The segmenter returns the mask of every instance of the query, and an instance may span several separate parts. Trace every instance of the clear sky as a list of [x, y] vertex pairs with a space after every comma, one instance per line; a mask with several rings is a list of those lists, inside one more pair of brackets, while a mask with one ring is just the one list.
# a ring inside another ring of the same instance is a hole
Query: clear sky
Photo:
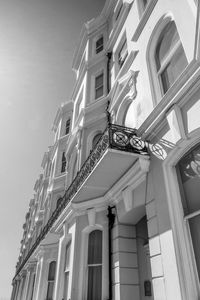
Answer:
[[73, 54], [78, 41], [82, 24], [99, 14], [106, 0], [0, 0], [0, 139], [0, 190], [1, 194], [0, 205], [0, 300], [10, 299], [11, 289], [11, 282], [15, 272], [15, 267], [19, 253], [23, 225], [30, 200], [33, 196], [33, 187], [38, 176], [42, 171], [40, 166], [44, 152], [53, 141], [53, 136], [51, 128], [58, 106], [70, 98], [74, 81], [74, 75], [71, 69]]

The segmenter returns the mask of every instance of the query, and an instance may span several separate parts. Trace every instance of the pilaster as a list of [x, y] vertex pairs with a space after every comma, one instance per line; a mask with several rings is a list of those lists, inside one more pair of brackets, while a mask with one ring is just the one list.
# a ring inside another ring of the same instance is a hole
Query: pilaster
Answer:
[[16, 280], [13, 284], [13, 287], [11, 296], [11, 300], [14, 300], [16, 292], [17, 285], [17, 281]]
[[39, 253], [38, 251], [37, 260], [38, 260], [37, 262], [36, 273], [34, 289], [33, 294], [33, 300], [37, 300], [37, 299], [39, 300], [39, 292], [41, 288], [42, 282], [41, 277], [43, 276], [41, 276], [44, 271], [44, 258], [43, 260], [44, 253], [44, 249], [40, 249]]
[[33, 277], [32, 275], [34, 271], [36, 262], [30, 262], [27, 267], [26, 279], [25, 282], [23, 294], [22, 300], [28, 300], [30, 298], [29, 295], [30, 293], [30, 297], [32, 293], [31, 293], [33, 288], [32, 283], [32, 277]]
[[25, 278], [26, 271], [23, 271], [21, 275], [19, 287], [17, 297], [16, 299], [19, 300], [23, 299], [22, 298], [24, 288]]
[[54, 299], [59, 300], [63, 299], [64, 280], [64, 273], [65, 255], [65, 251], [67, 243], [70, 239], [70, 235], [68, 234], [68, 230], [66, 222], [65, 224], [64, 222], [63, 229], [61, 236], [59, 240], [58, 257], [56, 274], [55, 287], [54, 295]]
[[139, 300], [139, 282], [138, 269], [137, 256], [136, 233], [135, 226], [128, 225], [116, 224], [113, 230], [113, 252], [112, 256], [113, 266], [112, 265], [113, 273], [113, 292], [115, 300], [126, 299], [131, 299], [133, 294], [135, 300]]
[[13, 300], [17, 300], [17, 296], [19, 291], [20, 281], [19, 277], [17, 280], [16, 278], [16, 287], [14, 296]]

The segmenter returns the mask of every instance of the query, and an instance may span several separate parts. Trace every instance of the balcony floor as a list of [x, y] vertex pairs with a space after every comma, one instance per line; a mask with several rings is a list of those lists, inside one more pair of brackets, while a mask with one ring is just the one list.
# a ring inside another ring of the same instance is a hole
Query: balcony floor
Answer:
[[139, 157], [141, 155], [133, 153], [110, 149], [107, 149], [102, 157], [91, 173], [84, 182], [75, 195], [72, 200], [72, 203], [78, 203], [98, 198], [103, 197], [122, 176], [129, 170]]

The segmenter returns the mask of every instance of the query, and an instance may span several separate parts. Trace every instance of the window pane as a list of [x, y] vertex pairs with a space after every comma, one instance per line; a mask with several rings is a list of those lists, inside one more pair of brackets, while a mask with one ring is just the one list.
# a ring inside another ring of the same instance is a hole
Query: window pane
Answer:
[[100, 266], [96, 266], [94, 267], [89, 267], [88, 270], [88, 291], [87, 300], [101, 300], [102, 288], [102, 267]]
[[167, 66], [161, 74], [161, 79], [164, 93], [166, 93], [166, 92], [169, 88], [175, 81], [179, 76], [185, 68], [187, 65], [187, 61], [182, 45], [180, 45], [180, 46], [175, 53], [171, 60]]
[[170, 22], [164, 29], [162, 33], [158, 44], [156, 48], [156, 60], [157, 70], [159, 70], [161, 66], [163, 61], [170, 52], [174, 47], [176, 43], [180, 40], [176, 27], [174, 22]]
[[69, 276], [69, 272], [67, 272], [65, 273], [64, 286], [64, 300], [69, 300], [67, 298], [68, 294], [68, 290]]
[[[200, 208], [200, 202], [199, 198], [200, 192], [200, 145], [198, 145], [187, 154], [179, 161], [177, 169], [178, 169], [178, 176], [182, 202], [184, 213], [186, 216], [199, 210]], [[200, 279], [200, 258], [199, 254], [200, 244], [200, 215], [196, 215], [198, 216], [190, 217], [188, 220], [189, 227], [192, 240], [193, 248], [196, 260], [196, 264], [198, 272]]]
[[99, 230], [94, 230], [96, 231], [92, 231], [89, 236], [88, 251], [88, 264], [101, 264], [102, 262], [102, 232]]
[[70, 119], [68, 119], [66, 123], [66, 127], [65, 134], [68, 134], [69, 133], [70, 125]]
[[200, 209], [200, 203], [199, 199], [200, 191], [200, 146], [198, 146], [194, 149], [182, 159], [181, 160], [178, 165], [179, 167], [180, 176], [183, 190], [183, 194], [182, 199], [184, 211], [186, 215], [196, 211]]
[[95, 78], [95, 88], [101, 87], [103, 84], [103, 74], [100, 75]]
[[120, 68], [121, 68], [125, 61], [128, 55], [127, 42], [126, 40], [122, 46], [121, 51], [120, 49], [118, 57], [118, 61]]
[[65, 152], [63, 152], [62, 155], [62, 162], [61, 173], [65, 172], [66, 168], [66, 161]]
[[54, 282], [50, 281], [49, 283], [48, 281], [47, 297], [47, 299], [45, 300], [53, 300], [53, 296]]
[[69, 269], [70, 257], [71, 242], [71, 241], [67, 244], [66, 249], [65, 264], [65, 269]]
[[96, 88], [95, 99], [102, 97], [100, 96], [103, 96], [103, 87], [101, 87], [97, 89]]
[[192, 240], [193, 244], [193, 248], [195, 256], [197, 269], [198, 271], [199, 279], [200, 277], [200, 258], [199, 254], [200, 244], [200, 215], [197, 216], [189, 220], [190, 230]]
[[49, 268], [48, 281], [54, 281], [55, 279], [56, 264], [56, 262], [54, 261], [52, 261], [49, 266]]
[[100, 75], [95, 78], [95, 99], [99, 98], [99, 97], [103, 96], [103, 74]]
[[103, 36], [97, 40], [96, 45], [96, 54], [102, 51], [103, 49]]

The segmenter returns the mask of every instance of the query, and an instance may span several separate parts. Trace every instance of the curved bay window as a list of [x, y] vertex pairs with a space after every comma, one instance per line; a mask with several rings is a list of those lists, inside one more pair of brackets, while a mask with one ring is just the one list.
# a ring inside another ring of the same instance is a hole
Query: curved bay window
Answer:
[[52, 261], [49, 265], [48, 281], [47, 294], [46, 300], [53, 300], [54, 283], [55, 281], [56, 264], [56, 261]]
[[87, 296], [87, 300], [101, 300], [102, 298], [102, 231], [98, 230], [94, 230], [89, 234], [88, 243], [88, 262], [87, 260], [88, 273]]
[[200, 201], [199, 197], [200, 193], [200, 144], [194, 148], [180, 160], [177, 166], [177, 170], [180, 188], [182, 204], [184, 213], [184, 218], [188, 225], [190, 232], [190, 236], [196, 262], [197, 271], [200, 279], [200, 258], [199, 254], [200, 244]]
[[174, 21], [170, 21], [165, 27], [161, 33], [156, 47], [155, 54], [155, 59], [157, 72], [161, 86], [164, 95], [176, 80], [188, 64], [186, 56]]

